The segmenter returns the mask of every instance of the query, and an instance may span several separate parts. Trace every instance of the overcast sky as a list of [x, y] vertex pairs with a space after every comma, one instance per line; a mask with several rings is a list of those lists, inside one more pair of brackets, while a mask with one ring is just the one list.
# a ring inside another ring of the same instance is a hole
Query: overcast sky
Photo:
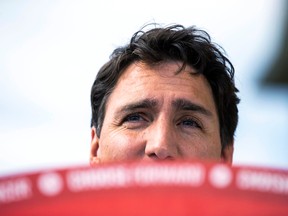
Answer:
[[221, 45], [226, 51], [236, 70], [236, 83], [240, 91], [241, 102], [239, 109], [240, 120], [235, 139], [234, 165], [270, 166], [280, 168], [288, 168], [288, 103], [287, 92], [277, 89], [263, 88], [259, 85], [259, 81], [275, 58], [280, 42], [283, 25], [282, 21], [284, 14], [283, 5], [285, 1], [275, 0], [207, 1], [179, 0], [174, 2], [149, 0], [143, 2], [111, 0], [101, 1], [46, 0], [40, 1], [0, 0], [0, 174], [39, 169], [46, 167], [58, 167], [77, 164], [88, 164], [90, 141], [90, 89], [99, 67], [107, 61], [113, 49], [128, 42], [132, 34], [148, 22], [156, 22], [164, 24], [177, 23], [187, 26], [194, 25], [207, 31], [211, 36], [213, 41]]

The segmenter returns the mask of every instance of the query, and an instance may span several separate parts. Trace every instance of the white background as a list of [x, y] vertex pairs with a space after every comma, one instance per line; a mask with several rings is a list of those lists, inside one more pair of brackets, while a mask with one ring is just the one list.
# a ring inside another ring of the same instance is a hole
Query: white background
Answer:
[[163, 1], [148, 0], [144, 1], [112, 0], [99, 1], [75, 0], [42, 1], [34, 0], [0, 0], [0, 175], [50, 167], [59, 167], [78, 164], [88, 164], [90, 141], [90, 89], [98, 70], [108, 59], [113, 49], [128, 42], [133, 33], [149, 22], [156, 22], [164, 24], [179, 23], [185, 26], [195, 25], [207, 31], [215, 41], [225, 49], [236, 70], [236, 83], [240, 91], [241, 104], [239, 105], [240, 119], [235, 139], [235, 147], [234, 164], [288, 168], [288, 104], [287, 90], [262, 87], [259, 81], [275, 58], [279, 47], [283, 25], [281, 21], [284, 16], [284, 1], [272, 0], [210, 1], [206, 0], [196, 1], [191, 0]]

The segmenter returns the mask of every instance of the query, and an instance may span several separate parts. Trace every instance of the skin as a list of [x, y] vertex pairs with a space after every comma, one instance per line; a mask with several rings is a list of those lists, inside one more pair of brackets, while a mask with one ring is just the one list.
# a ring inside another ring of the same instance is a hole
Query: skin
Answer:
[[182, 72], [176, 73], [180, 66], [179, 62], [167, 62], [152, 67], [140, 62], [131, 65], [126, 69], [119, 79], [106, 104], [106, 111], [100, 136], [98, 138], [94, 127], [92, 127], [91, 134], [92, 139], [91, 143], [90, 162], [92, 166], [102, 163], [132, 160], [150, 161], [163, 160], [188, 159], [198, 159], [218, 161], [223, 161], [231, 164], [233, 153], [233, 143], [222, 150], [220, 138], [219, 121], [211, 89], [206, 79], [203, 75], [190, 75], [194, 72], [193, 68], [187, 66]]

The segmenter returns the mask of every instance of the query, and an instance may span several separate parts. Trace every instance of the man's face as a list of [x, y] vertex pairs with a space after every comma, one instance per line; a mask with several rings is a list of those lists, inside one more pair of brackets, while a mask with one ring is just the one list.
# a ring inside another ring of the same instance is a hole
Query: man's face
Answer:
[[142, 63], [135, 63], [129, 66], [120, 77], [113, 91], [109, 97], [106, 106], [106, 111], [100, 136], [98, 138], [94, 127], [92, 131], [91, 153], [90, 157], [92, 165], [100, 163], [119, 161], [136, 160], [150, 161], [162, 159], [209, 159], [218, 161], [222, 159], [232, 162], [233, 145], [221, 151], [221, 146], [219, 122], [215, 104], [213, 98], [212, 91], [207, 81], [203, 75], [190, 75], [193, 69], [189, 67], [179, 73], [175, 73], [179, 68], [180, 64], [176, 62], [168, 62], [156, 66], [150, 67]]

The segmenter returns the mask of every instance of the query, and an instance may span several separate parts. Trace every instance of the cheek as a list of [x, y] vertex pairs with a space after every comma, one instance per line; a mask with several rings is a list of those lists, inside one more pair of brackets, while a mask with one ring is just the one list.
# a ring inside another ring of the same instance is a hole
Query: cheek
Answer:
[[99, 142], [99, 158], [104, 162], [122, 160], [126, 160], [138, 158], [143, 154], [144, 154], [145, 145], [142, 144], [144, 143], [139, 134], [138, 135], [134, 133], [129, 133], [125, 128], [121, 128], [121, 129], [112, 130], [107, 132], [108, 133], [102, 133]]
[[221, 144], [216, 141], [212, 140], [202, 139], [197, 139], [195, 136], [194, 138], [189, 140], [191, 141], [185, 142], [184, 141], [180, 144], [181, 148], [181, 152], [182, 152], [185, 158], [189, 158], [206, 159], [216, 159], [221, 158]]

